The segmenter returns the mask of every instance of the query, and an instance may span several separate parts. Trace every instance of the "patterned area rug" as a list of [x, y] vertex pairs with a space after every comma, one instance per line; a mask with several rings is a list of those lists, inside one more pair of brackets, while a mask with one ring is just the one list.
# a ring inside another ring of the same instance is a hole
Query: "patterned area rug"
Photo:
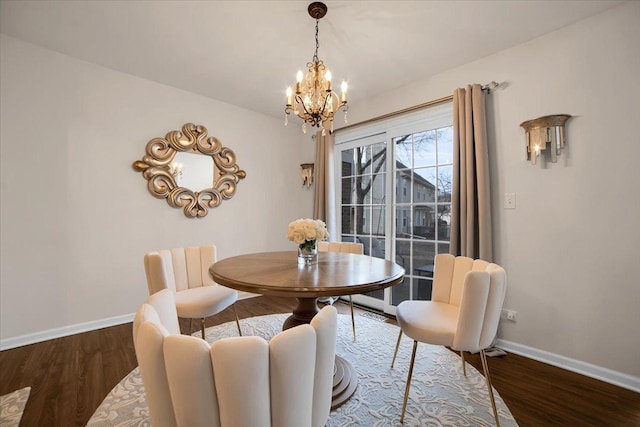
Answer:
[[26, 387], [0, 397], [0, 427], [18, 427], [26, 404], [30, 393], [31, 387]]
[[[331, 412], [328, 427], [362, 426], [371, 427], [401, 426], [399, 421], [413, 341], [403, 336], [394, 369], [390, 367], [399, 327], [363, 316], [356, 317], [357, 342], [353, 342], [350, 316], [340, 314], [338, 325], [337, 354], [351, 362], [357, 371], [359, 382], [356, 392], [348, 402]], [[459, 356], [443, 347], [420, 344], [418, 348], [404, 426], [494, 426], [495, 422], [484, 377], [467, 363], [467, 378], [463, 374]], [[150, 425], [143, 387], [137, 367], [113, 389], [98, 408], [87, 426], [143, 426]], [[268, 340], [281, 331], [281, 325], [289, 314], [277, 314], [240, 320], [244, 334], [261, 336]], [[211, 342], [224, 337], [237, 336], [235, 321], [209, 328], [206, 332], [207, 341]], [[517, 426], [515, 420], [499, 395], [494, 391], [501, 427]]]

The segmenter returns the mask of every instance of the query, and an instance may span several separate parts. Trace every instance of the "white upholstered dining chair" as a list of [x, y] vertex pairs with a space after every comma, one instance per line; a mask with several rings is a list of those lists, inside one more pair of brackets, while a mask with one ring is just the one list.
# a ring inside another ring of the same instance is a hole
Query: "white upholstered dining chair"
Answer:
[[173, 294], [166, 289], [152, 295], [139, 309], [133, 322], [133, 338], [153, 427], [191, 427], [208, 426], [231, 427], [251, 426], [298, 427], [304, 426], [321, 427], [327, 423], [330, 411], [337, 328], [337, 310], [327, 305], [307, 324], [292, 328], [278, 334], [268, 343], [261, 337], [232, 337], [219, 340], [210, 345], [202, 339], [191, 336], [179, 335]]
[[[322, 241], [318, 243], [318, 251], [323, 252], [337, 252], [359, 254], [363, 254], [363, 243], [343, 242], [330, 242]], [[353, 304], [352, 295], [348, 295], [349, 299], [351, 315], [353, 336], [354, 342], [356, 339], [355, 322]]]
[[237, 291], [217, 284], [210, 278], [208, 269], [216, 260], [216, 247], [212, 245], [197, 247], [176, 248], [147, 253], [144, 258], [144, 262], [149, 294], [152, 295], [164, 289], [173, 291], [178, 317], [190, 319], [189, 333], [191, 333], [193, 319], [201, 319], [201, 335], [204, 340], [205, 334], [205, 318], [216, 314], [229, 307], [233, 308], [239, 335], [242, 335], [239, 320], [234, 305], [238, 297]]
[[460, 256], [456, 257], [448, 254], [438, 254], [435, 259], [435, 265], [432, 297], [431, 301], [404, 301], [397, 306], [396, 315], [400, 330], [391, 366], [393, 368], [403, 332], [414, 341], [404, 398], [400, 423], [404, 421], [405, 413], [418, 342], [445, 346], [460, 352], [462, 361], [463, 371], [466, 377], [464, 352], [480, 352], [483, 370], [497, 427], [499, 423], [485, 350], [490, 346], [496, 335], [502, 307], [506, 291], [506, 274], [504, 269], [496, 264]]

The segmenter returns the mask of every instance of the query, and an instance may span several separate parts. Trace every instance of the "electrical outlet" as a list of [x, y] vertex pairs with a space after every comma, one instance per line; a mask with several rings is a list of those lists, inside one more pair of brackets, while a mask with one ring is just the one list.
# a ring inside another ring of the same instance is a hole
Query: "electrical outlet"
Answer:
[[515, 209], [516, 207], [516, 193], [505, 193], [504, 198], [504, 209]]
[[501, 312], [501, 318], [507, 320], [514, 322], [518, 321], [517, 320], [517, 311], [503, 309]]

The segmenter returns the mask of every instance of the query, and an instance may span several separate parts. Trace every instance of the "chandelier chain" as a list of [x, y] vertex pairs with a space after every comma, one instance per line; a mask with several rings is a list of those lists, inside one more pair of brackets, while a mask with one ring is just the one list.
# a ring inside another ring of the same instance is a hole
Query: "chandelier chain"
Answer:
[[319, 30], [318, 31], [319, 25], [319, 18], [316, 17], [315, 36], [315, 40], [316, 44], [315, 51], [313, 58], [314, 61], [318, 61], [319, 38], [318, 36]]

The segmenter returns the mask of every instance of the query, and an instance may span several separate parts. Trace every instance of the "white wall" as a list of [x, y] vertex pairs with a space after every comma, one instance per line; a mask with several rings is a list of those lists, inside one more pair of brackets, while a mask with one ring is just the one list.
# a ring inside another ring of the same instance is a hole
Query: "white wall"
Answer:
[[[284, 127], [282, 121], [180, 90], [96, 66], [2, 35], [0, 52], [1, 130], [1, 237], [0, 338], [6, 342], [12, 338], [133, 313], [148, 294], [142, 261], [145, 252], [164, 248], [216, 243], [220, 259], [246, 252], [296, 249], [285, 237], [288, 221], [312, 214], [312, 190], [302, 190], [299, 163], [313, 161], [314, 149], [296, 126]], [[151, 196], [141, 175], [130, 167], [134, 161], [142, 158], [148, 140], [180, 128], [186, 122], [202, 124], [226, 146], [235, 151], [238, 163], [248, 176], [238, 184], [236, 195], [201, 219], [188, 219], [181, 211]]]
[[[488, 96], [489, 129], [495, 249], [495, 259], [507, 269], [509, 286], [504, 308], [518, 311], [518, 323], [503, 323], [498, 335], [504, 340], [630, 375], [640, 385], [640, 282], [637, 265], [640, 258], [640, 83], [640, 2], [629, 2], [604, 13], [511, 49], [351, 106], [349, 113], [351, 123], [444, 96], [469, 83], [507, 82], [507, 87]], [[524, 131], [518, 124], [529, 119], [557, 113], [573, 114], [567, 126], [567, 145], [557, 163], [533, 166], [525, 161]], [[517, 192], [517, 209], [502, 210], [502, 195], [506, 192]]]

